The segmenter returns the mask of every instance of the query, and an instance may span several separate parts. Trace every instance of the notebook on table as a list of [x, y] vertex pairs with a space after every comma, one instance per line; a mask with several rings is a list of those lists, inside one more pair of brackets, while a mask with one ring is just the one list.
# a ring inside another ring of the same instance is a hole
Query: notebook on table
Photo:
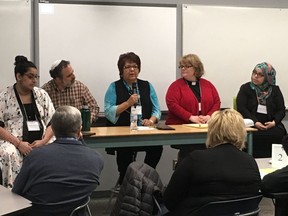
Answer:
[[176, 129], [168, 125], [162, 124], [158, 124], [160, 125], [156, 125], [156, 128], [160, 130], [174, 130]]

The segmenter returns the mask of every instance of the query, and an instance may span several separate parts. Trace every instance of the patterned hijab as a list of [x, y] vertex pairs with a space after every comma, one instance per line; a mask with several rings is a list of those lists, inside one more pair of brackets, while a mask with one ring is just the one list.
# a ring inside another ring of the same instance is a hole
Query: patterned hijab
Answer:
[[251, 88], [256, 91], [256, 93], [258, 100], [261, 105], [266, 105], [266, 100], [271, 94], [272, 90], [272, 86], [276, 84], [276, 72], [272, 65], [268, 63], [264, 62], [256, 65], [253, 71], [254, 72], [255, 71], [258, 73], [262, 73], [264, 76], [264, 80], [262, 84], [260, 85], [259, 86], [254, 84], [252, 80], [251, 79], [250, 86]]

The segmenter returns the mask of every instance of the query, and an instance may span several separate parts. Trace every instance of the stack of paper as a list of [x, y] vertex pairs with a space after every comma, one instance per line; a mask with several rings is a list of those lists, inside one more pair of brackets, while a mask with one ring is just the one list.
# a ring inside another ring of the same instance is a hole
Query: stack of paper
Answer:
[[185, 126], [199, 128], [207, 128], [208, 126], [208, 124], [182, 124]]

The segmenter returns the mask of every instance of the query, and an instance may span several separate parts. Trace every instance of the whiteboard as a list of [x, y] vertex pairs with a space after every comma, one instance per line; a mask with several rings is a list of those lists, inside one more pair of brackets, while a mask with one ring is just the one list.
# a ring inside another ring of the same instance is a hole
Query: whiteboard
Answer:
[[41, 3], [39, 7], [39, 50], [40, 72], [40, 87], [50, 79], [49, 70], [53, 62], [58, 59], [62, 59], [69, 60], [75, 71], [76, 78], [85, 84], [90, 90], [97, 101], [102, 113], [104, 110], [104, 95], [110, 83], [119, 79], [119, 72], [117, 66], [117, 62], [120, 54], [132, 51], [139, 55], [141, 59], [141, 71], [138, 78], [150, 81], [157, 93], [161, 108], [161, 110], [167, 110], [165, 100], [165, 96], [167, 88], [176, 78], [176, 7], [156, 7], [134, 6], [96, 5], [74, 4], [46, 4]]
[[0, 38], [0, 48], [1, 68], [0, 91], [11, 85], [15, 84], [14, 67], [15, 57], [18, 55], [25, 55], [30, 61], [31, 53], [31, 34], [32, 36], [31, 27], [32, 23], [31, 18], [31, 0], [19, 0], [17, 1], [0, 1], [0, 27], [1, 31]]
[[204, 65], [206, 73], [204, 77], [211, 81], [217, 89], [220, 95], [222, 108], [231, 107], [233, 103], [232, 98], [237, 95], [239, 89], [242, 84], [251, 80], [251, 73], [256, 64], [266, 61], [272, 64], [276, 71], [276, 84], [279, 85], [287, 105], [288, 99], [288, 89], [287, 80], [288, 62], [287, 58], [288, 46], [288, 33], [287, 29], [288, 23], [288, 9], [230, 7], [183, 5], [183, 54], [193, 53], [198, 54]]

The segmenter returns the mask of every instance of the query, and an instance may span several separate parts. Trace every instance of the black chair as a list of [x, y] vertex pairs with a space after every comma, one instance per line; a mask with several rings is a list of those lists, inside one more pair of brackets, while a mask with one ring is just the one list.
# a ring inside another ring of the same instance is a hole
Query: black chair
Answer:
[[276, 193], [264, 194], [265, 197], [272, 198], [273, 203], [275, 207], [275, 216], [287, 216], [288, 214], [288, 192], [278, 192], [280, 193]]
[[251, 197], [222, 201], [217, 201], [209, 203], [203, 206], [196, 211], [191, 214], [191, 216], [257, 216], [260, 211], [259, 204], [263, 196], [261, 195]]
[[90, 209], [88, 205], [90, 201], [90, 197], [88, 197], [87, 201], [83, 204], [76, 207], [69, 215], [70, 216], [76, 216], [78, 211], [85, 209], [85, 210], [87, 214], [85, 215], [92, 216]]

